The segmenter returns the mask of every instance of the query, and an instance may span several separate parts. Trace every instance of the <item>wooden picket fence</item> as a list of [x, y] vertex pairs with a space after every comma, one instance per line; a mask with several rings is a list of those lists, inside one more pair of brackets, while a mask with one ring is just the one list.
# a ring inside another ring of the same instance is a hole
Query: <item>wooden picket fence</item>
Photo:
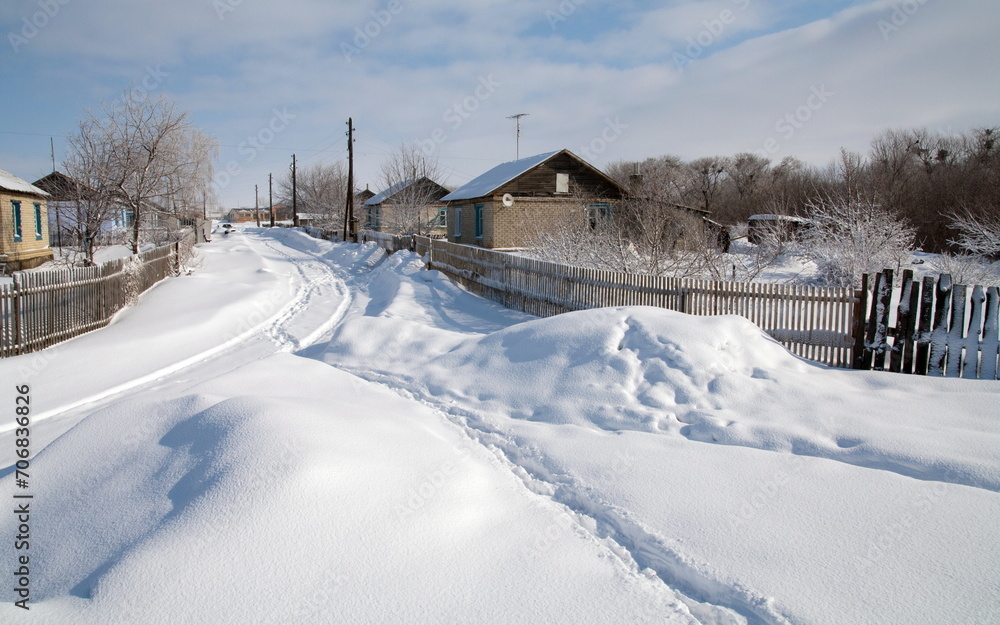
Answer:
[[869, 310], [864, 334], [858, 337], [855, 368], [976, 379], [998, 380], [1000, 349], [1000, 294], [996, 287], [953, 285], [950, 276], [942, 275], [937, 280], [929, 276], [918, 282], [910, 269], [904, 272], [901, 286], [893, 289], [893, 271], [887, 270], [873, 278], [865, 277], [863, 310]]
[[362, 230], [359, 234], [359, 242], [374, 242], [391, 254], [397, 251], [409, 250], [413, 250], [415, 239], [421, 238], [408, 235], [394, 235], [389, 233], [367, 230]]
[[129, 257], [90, 267], [42, 272], [18, 272], [13, 275], [13, 284], [0, 286], [0, 358], [34, 352], [107, 325], [115, 315], [143, 292], [159, 281], [178, 272], [182, 258], [189, 253], [194, 241], [193, 233], [180, 241]]
[[576, 310], [610, 306], [649, 305], [696, 315], [734, 314], [747, 318], [798, 356], [838, 367], [850, 367], [854, 359], [855, 337], [861, 317], [861, 293], [853, 289], [683, 279], [621, 273], [574, 267], [422, 237], [414, 237], [414, 251], [429, 258], [429, 267], [441, 271], [474, 292], [508, 307], [540, 316], [549, 316]]

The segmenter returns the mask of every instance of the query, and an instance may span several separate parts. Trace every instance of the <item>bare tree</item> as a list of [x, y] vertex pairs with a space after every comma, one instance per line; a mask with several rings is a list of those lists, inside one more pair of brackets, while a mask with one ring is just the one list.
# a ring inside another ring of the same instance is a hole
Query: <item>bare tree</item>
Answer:
[[106, 137], [93, 117], [88, 117], [80, 122], [78, 132], [68, 138], [69, 154], [63, 165], [69, 179], [69, 188], [64, 189], [67, 199], [56, 206], [65, 229], [70, 231], [78, 242], [86, 265], [93, 265], [98, 239], [105, 224], [119, 216], [121, 208], [114, 198], [113, 190], [108, 185], [112, 177], [111, 151], [104, 147]]
[[[298, 168], [296, 175], [297, 206], [300, 214], [308, 214], [316, 217], [316, 226], [330, 230], [335, 230], [343, 228], [344, 199], [347, 189], [347, 176], [344, 164], [340, 161], [332, 164], [318, 163], [311, 166]], [[292, 205], [292, 182], [290, 171], [288, 176], [279, 181], [279, 197], [281, 202]]]
[[875, 202], [863, 199], [826, 199], [811, 202], [807, 208], [812, 224], [802, 232], [803, 255], [817, 264], [817, 275], [821, 283], [833, 286], [860, 286], [862, 275], [881, 271], [886, 268], [898, 269], [914, 246], [915, 229], [904, 220]]
[[399, 234], [410, 234], [427, 235], [438, 223], [438, 201], [443, 195], [443, 189], [437, 181], [442, 173], [436, 157], [427, 156], [418, 144], [403, 144], [381, 164], [381, 180], [384, 201], [378, 208], [380, 226], [387, 231]]
[[951, 215], [950, 221], [951, 227], [959, 233], [957, 238], [951, 242], [972, 254], [985, 257], [993, 257], [1000, 256], [1000, 216], [995, 210], [978, 216], [973, 214], [967, 209], [959, 213]]
[[101, 204], [89, 213], [89, 227], [99, 227], [97, 220], [108, 211], [123, 207], [130, 211], [133, 218], [131, 244], [134, 253], [139, 251], [144, 224], [153, 216], [173, 213], [180, 206], [190, 206], [198, 196], [204, 201], [208, 197], [212, 175], [212, 162], [217, 150], [214, 140], [193, 128], [185, 113], [178, 112], [175, 104], [162, 96], [154, 102], [137, 90], [125, 90], [118, 100], [102, 103], [102, 116], [87, 112], [75, 135], [70, 138], [70, 154], [66, 162], [66, 169], [86, 187], [87, 201]]
[[729, 159], [722, 157], [704, 157], [692, 161], [689, 165], [693, 187], [699, 197], [701, 206], [704, 210], [711, 211], [716, 207], [714, 202], [721, 190], [721, 183], [726, 174], [726, 169]]

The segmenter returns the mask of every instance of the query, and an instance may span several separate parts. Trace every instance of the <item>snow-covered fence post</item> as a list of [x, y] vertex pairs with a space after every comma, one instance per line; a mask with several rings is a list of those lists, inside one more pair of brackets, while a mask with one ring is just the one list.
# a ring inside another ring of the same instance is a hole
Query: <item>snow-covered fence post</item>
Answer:
[[935, 292], [935, 309], [933, 329], [930, 334], [930, 357], [927, 371], [929, 375], [939, 376], [943, 375], [944, 363], [948, 348], [947, 340], [948, 328], [947, 322], [951, 308], [952, 292], [951, 276], [944, 274], [939, 277]]
[[1000, 357], [1000, 290], [996, 287], [989, 287], [986, 292], [985, 311], [985, 318], [981, 348], [982, 353], [981, 357], [980, 378], [990, 380], [998, 379], [998, 357]]
[[14, 355], [26, 353], [23, 348], [23, 333], [21, 315], [21, 284], [20, 275], [16, 273], [13, 276], [12, 297], [13, 339]]
[[917, 314], [919, 299], [919, 284], [914, 291], [913, 270], [905, 270], [903, 274], [903, 281], [898, 308], [897, 321], [895, 337], [891, 350], [891, 358], [889, 370], [896, 373], [903, 372], [908, 373], [912, 372], [913, 356]]
[[933, 277], [926, 275], [923, 279], [920, 309], [919, 326], [917, 330], [917, 347], [915, 367], [915, 372], [920, 375], [927, 375], [930, 359], [930, 343], [928, 339], [933, 329], [932, 320], [935, 287]]
[[866, 318], [869, 302], [869, 286], [870, 278], [868, 274], [862, 274], [862, 284], [854, 316], [854, 343], [853, 366], [854, 370], [869, 370], [871, 364], [870, 351], [866, 349]]
[[865, 364], [871, 363], [870, 368], [876, 370], [884, 370], [886, 355], [888, 348], [888, 331], [893, 279], [892, 270], [886, 270], [876, 276], [872, 298], [872, 303], [865, 342], [864, 359]]

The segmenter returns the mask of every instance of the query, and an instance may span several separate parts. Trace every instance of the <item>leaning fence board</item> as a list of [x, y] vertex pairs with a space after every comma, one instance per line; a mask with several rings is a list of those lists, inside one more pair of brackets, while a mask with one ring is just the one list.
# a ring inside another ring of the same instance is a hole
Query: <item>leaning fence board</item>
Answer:
[[888, 326], [888, 316], [880, 297], [873, 298], [865, 339], [864, 352], [855, 367], [864, 369], [881, 368], [880, 354], [888, 359], [888, 370], [915, 374], [994, 380], [998, 379], [998, 300], [996, 287], [985, 288], [977, 285], [955, 285], [947, 274], [936, 279], [927, 276], [920, 282], [905, 277], [901, 286], [891, 290], [891, 271], [877, 276], [874, 295], [884, 295], [888, 289], [898, 305], [894, 328]]

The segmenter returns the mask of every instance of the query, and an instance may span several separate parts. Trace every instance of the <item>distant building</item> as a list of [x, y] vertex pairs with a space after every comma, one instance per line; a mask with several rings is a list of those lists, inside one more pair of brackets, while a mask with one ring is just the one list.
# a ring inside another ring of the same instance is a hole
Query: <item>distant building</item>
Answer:
[[53, 252], [50, 247], [47, 208], [49, 193], [3, 170], [0, 170], [0, 263], [4, 264], [7, 271], [33, 268], [53, 258]]

